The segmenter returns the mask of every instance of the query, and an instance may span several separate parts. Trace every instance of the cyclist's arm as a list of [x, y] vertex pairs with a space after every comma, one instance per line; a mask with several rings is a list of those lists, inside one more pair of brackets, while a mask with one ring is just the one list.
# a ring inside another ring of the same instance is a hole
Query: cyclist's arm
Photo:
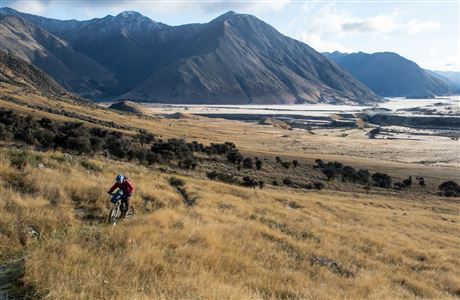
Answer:
[[110, 194], [121, 185], [117, 182], [109, 189], [108, 193]]

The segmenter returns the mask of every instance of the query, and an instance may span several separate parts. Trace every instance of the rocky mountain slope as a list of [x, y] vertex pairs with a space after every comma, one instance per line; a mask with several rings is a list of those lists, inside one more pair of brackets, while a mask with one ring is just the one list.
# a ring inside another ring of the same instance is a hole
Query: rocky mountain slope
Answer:
[[62, 87], [48, 75], [39, 69], [18, 58], [0, 51], [0, 82], [4, 82], [19, 87], [25, 87], [40, 92], [45, 95], [50, 97], [57, 96], [61, 96], [67, 93], [65, 89]]
[[[12, 52], [17, 48], [22, 50], [18, 53], [50, 74], [69, 90], [96, 99], [106, 96], [112, 98], [171, 103], [269, 103], [286, 104], [306, 102], [349, 103], [368, 103], [382, 100], [345, 71], [307, 45], [283, 35], [267, 24], [253, 16], [229, 12], [205, 24], [192, 24], [180, 26], [170, 26], [156, 22], [135, 12], [124, 12], [118, 15], [84, 21], [63, 21], [34, 16], [3, 8], [1, 13], [10, 17], [3, 17], [3, 31], [9, 35], [8, 43], [0, 45], [0, 49]], [[28, 27], [32, 27], [47, 37], [44, 41], [32, 35], [31, 43], [35, 47], [28, 49], [14, 32], [27, 32]], [[67, 55], [56, 55], [51, 44], [66, 50]], [[73, 61], [77, 58], [89, 62], [69, 64], [68, 60]], [[39, 54], [52, 52], [51, 58]], [[75, 65], [84, 70], [75, 70]]]
[[40, 68], [58, 81], [62, 86], [71, 91], [89, 97], [98, 97], [108, 93], [112, 93], [117, 91], [118, 82], [112, 73], [101, 66], [91, 58], [76, 51], [65, 41], [51, 34], [40, 27], [20, 17], [0, 15], [0, 34], [2, 38], [0, 45], [0, 50], [18, 57]]
[[424, 98], [437, 96], [450, 95], [454, 93], [453, 89], [442, 81], [420, 67], [415, 63], [395, 53], [388, 52], [384, 52], [369, 54], [361, 52], [355, 53], [346, 53], [334, 52], [332, 53], [323, 53], [329, 58], [337, 63], [377, 94], [381, 96], [392, 97], [402, 96], [409, 97], [420, 97]]

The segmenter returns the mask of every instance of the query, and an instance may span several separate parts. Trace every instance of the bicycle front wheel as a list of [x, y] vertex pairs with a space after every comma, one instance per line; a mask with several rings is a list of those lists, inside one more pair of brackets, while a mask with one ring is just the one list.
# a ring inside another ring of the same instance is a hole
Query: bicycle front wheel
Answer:
[[117, 221], [120, 216], [120, 211], [118, 207], [114, 207], [109, 211], [108, 223], [112, 225], [115, 225]]

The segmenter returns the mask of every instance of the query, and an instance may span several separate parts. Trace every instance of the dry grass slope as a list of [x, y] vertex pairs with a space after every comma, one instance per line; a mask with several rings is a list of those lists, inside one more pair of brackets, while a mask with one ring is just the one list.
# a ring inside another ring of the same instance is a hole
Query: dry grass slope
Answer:
[[[126, 163], [71, 156], [56, 152], [38, 153], [3, 149], [0, 153], [0, 194], [4, 200], [0, 202], [0, 251], [2, 261], [27, 253], [25, 283], [36, 295], [51, 299], [171, 299], [198, 298], [221, 299], [337, 299], [454, 298], [459, 296], [460, 276], [458, 224], [458, 201], [435, 198], [429, 202], [416, 199], [325, 191], [319, 192], [300, 192], [285, 190], [255, 190], [184, 177], [187, 190], [198, 195], [199, 199], [195, 207], [185, 208], [181, 197], [168, 181], [171, 175]], [[108, 198], [105, 191], [118, 171], [128, 174], [139, 188], [135, 201], [137, 216], [114, 227], [105, 225]], [[16, 169], [18, 155], [26, 157], [26, 167]]]

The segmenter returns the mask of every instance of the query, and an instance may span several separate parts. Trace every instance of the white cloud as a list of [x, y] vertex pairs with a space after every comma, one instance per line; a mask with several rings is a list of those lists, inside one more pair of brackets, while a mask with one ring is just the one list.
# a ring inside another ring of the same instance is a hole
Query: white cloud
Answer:
[[42, 1], [16, 1], [12, 3], [11, 7], [19, 11], [23, 12], [27, 12], [27, 13], [39, 15], [44, 13], [45, 12], [46, 12], [47, 5], [48, 4]]
[[417, 33], [433, 31], [440, 29], [440, 25], [438, 22], [432, 21], [421, 22], [416, 19], [410, 19], [406, 24], [407, 32], [410, 34], [417, 34]]
[[319, 35], [315, 34], [308, 34], [304, 32], [302, 33], [301, 33], [297, 36], [295, 38], [303, 42], [304, 42], [316, 50], [320, 52], [332, 52], [336, 51], [345, 52], [350, 52], [350, 50], [343, 46], [338, 43], [325, 41], [321, 39]]
[[369, 36], [373, 38], [377, 37], [382, 38], [384, 34], [398, 31], [411, 34], [415, 34], [437, 30], [441, 27], [438, 22], [430, 20], [424, 21], [420, 21], [414, 18], [406, 21], [398, 8], [387, 14], [381, 14], [365, 18], [354, 16], [348, 12], [339, 10], [334, 3], [323, 3], [314, 1], [306, 3], [302, 7], [305, 13], [304, 19], [309, 21], [306, 24], [308, 33], [314, 33], [323, 36], [331, 36], [340, 37], [351, 34], [359, 34]]

